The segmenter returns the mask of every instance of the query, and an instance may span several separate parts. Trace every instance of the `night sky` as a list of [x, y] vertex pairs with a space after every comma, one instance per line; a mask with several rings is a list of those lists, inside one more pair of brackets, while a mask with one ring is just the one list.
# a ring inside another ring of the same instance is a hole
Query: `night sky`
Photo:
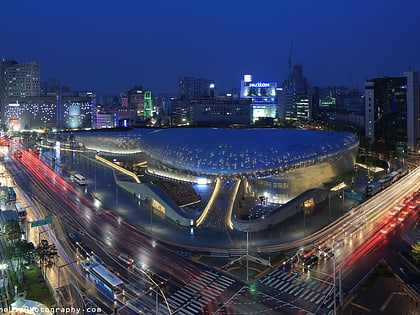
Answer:
[[53, 1], [49, 0], [2, 0], [0, 7], [0, 57], [20, 62], [41, 61], [41, 81], [56, 78], [73, 90], [92, 90], [102, 94], [112, 94], [126, 91], [136, 85], [142, 85], [155, 93], [177, 93], [178, 79], [183, 76], [212, 79], [220, 91], [228, 91], [232, 88], [238, 88], [244, 74], [252, 74], [254, 80], [283, 82], [288, 74], [288, 59], [290, 55], [292, 64], [301, 64], [310, 86], [342, 85], [361, 89], [366, 79], [382, 76], [400, 76], [407, 70], [420, 70], [420, 1], [416, 0], [297, 1], [275, 0], [215, 0], [211, 1], [191, 0], [122, 0], [116, 1], [92, 0]]

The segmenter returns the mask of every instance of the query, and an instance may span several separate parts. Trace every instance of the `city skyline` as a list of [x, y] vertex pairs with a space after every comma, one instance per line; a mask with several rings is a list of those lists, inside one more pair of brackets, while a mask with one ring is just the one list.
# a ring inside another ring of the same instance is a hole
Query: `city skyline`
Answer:
[[414, 1], [404, 1], [397, 6], [391, 1], [354, 2], [350, 5], [346, 4], [313, 3], [309, 1], [285, 4], [270, 0], [263, 6], [247, 0], [240, 4], [218, 1], [198, 3], [161, 1], [153, 3], [143, 3], [132, 1], [121, 3], [78, 2], [66, 3], [66, 7], [61, 7], [52, 2], [41, 5], [28, 1], [3, 3], [0, 18], [0, 27], [5, 30], [0, 43], [1, 58], [15, 60], [21, 63], [40, 61], [42, 82], [52, 78], [59, 79], [63, 86], [68, 86], [75, 90], [92, 90], [100, 94], [115, 94], [140, 84], [154, 93], [177, 93], [179, 77], [190, 76], [214, 80], [219, 91], [226, 92], [238, 87], [244, 74], [252, 74], [255, 80], [284, 82], [289, 73], [289, 63], [302, 65], [304, 75], [311, 86], [345, 85], [350, 88], [362, 89], [365, 80], [382, 76], [398, 76], [410, 69], [415, 71], [420, 68], [420, 62], [417, 56], [420, 46], [416, 38], [420, 23], [416, 17], [420, 4]]

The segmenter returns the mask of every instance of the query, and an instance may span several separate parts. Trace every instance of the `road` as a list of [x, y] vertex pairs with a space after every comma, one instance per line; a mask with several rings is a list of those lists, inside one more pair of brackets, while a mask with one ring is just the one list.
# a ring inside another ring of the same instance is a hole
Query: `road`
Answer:
[[[60, 219], [54, 222], [55, 230], [54, 234], [59, 246], [66, 252], [74, 252], [69, 246], [67, 239], [68, 232], [82, 232], [84, 238], [89, 245], [104, 261], [107, 266], [115, 266], [121, 277], [127, 285], [127, 297], [121, 302], [127, 305], [140, 299], [150, 312], [156, 307], [162, 312], [173, 313], [176, 309], [180, 313], [193, 314], [219, 312], [224, 313], [237, 312], [243, 314], [253, 311], [263, 313], [268, 311], [280, 314], [311, 313], [330, 310], [333, 299], [329, 298], [334, 288], [331, 274], [336, 276], [336, 281], [341, 280], [343, 292], [348, 295], [354, 285], [365, 273], [364, 269], [377, 259], [377, 254], [373, 250], [384, 244], [383, 239], [398, 237], [414, 223], [411, 216], [389, 235], [381, 232], [384, 227], [389, 226], [388, 211], [402, 200], [407, 193], [420, 188], [418, 182], [419, 171], [417, 170], [383, 193], [374, 197], [322, 230], [299, 241], [261, 247], [253, 250], [272, 252], [287, 250], [320, 242], [332, 243], [335, 238], [343, 237], [344, 241], [343, 247], [335, 248], [335, 264], [330, 261], [320, 263], [316, 272], [291, 274], [289, 270], [275, 269], [249, 286], [215, 270], [197, 265], [164, 246], [150, 235], [148, 230], [132, 224], [113, 212], [98, 205], [86, 194], [83, 188], [71, 185], [31, 153], [25, 152], [21, 164], [14, 162], [13, 172], [23, 174], [27, 182], [20, 181], [19, 185], [33, 197], [35, 194], [46, 210], [33, 219], [38, 219], [49, 213]], [[157, 304], [152, 290], [146, 290], [138, 297], [131, 284], [145, 283], [144, 275], [139, 275], [122, 265], [116, 256], [122, 252], [130, 255], [145, 266], [145, 270], [152, 268], [154, 272], [168, 280], [162, 293], [157, 294]], [[93, 287], [87, 283], [79, 269], [74, 273], [79, 274], [78, 286], [93, 295]], [[112, 309], [114, 303], [97, 294], [97, 303], [107, 305]], [[211, 247], [195, 246], [196, 250], [211, 251]], [[334, 265], [337, 273], [333, 273]], [[337, 274], [340, 269], [341, 277]]]
[[[51, 214], [57, 219], [53, 221], [54, 229], [54, 234], [47, 233], [57, 241], [56, 246], [66, 252], [70, 252], [67, 237], [68, 232], [77, 232], [81, 233], [91, 249], [103, 260], [105, 265], [110, 266], [117, 272], [126, 285], [125, 290], [125, 297], [119, 301], [125, 305], [131, 305], [130, 301], [138, 300], [132, 288], [132, 284], [145, 282], [144, 275], [140, 275], [123, 265], [117, 257], [121, 252], [134, 257], [146, 270], [152, 267], [153, 272], [168, 280], [167, 286], [168, 290], [176, 290], [187, 285], [193, 286], [192, 295], [194, 300], [201, 304], [201, 300], [206, 301], [202, 308], [211, 310], [213, 304], [218, 305], [224, 301], [229, 287], [238, 285], [236, 280], [225, 281], [219, 290], [208, 294], [208, 286], [205, 286], [208, 269], [195, 264], [162, 246], [149, 237], [146, 231], [123, 220], [107, 209], [95, 206], [94, 201], [88, 198], [83, 191], [65, 181], [34, 155], [24, 151], [20, 164], [13, 160], [15, 168], [14, 174], [20, 173], [20, 179], [25, 178], [25, 182], [20, 181], [19, 186], [30, 195], [35, 196], [47, 211], [45, 214]], [[149, 289], [143, 292], [141, 300], [151, 310], [156, 303]], [[78, 283], [83, 292], [85, 287], [90, 293], [93, 289], [87, 285], [80, 268], [74, 272], [79, 275]], [[103, 295], [96, 294], [97, 303], [101, 305], [108, 305], [111, 310], [114, 302], [106, 299]], [[158, 307], [163, 309], [169, 305], [165, 300], [166, 293], [159, 288], [158, 303], [163, 305]], [[172, 308], [183, 307], [172, 301]], [[217, 273], [215, 273], [213, 283], [217, 283]], [[129, 307], [123, 306], [120, 311], [123, 312]], [[40, 213], [36, 219], [40, 218], [44, 215]]]

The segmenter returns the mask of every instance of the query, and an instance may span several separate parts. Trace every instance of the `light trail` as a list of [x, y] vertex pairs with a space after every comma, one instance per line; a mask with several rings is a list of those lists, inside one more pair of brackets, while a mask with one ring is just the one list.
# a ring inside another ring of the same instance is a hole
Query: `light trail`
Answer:
[[222, 182], [220, 178], [217, 178], [216, 180], [214, 189], [209, 201], [199, 218], [196, 221], [196, 225], [197, 227], [201, 225], [205, 220], [210, 210], [213, 206], [214, 202], [216, 199], [219, 192], [221, 186], [221, 182]]

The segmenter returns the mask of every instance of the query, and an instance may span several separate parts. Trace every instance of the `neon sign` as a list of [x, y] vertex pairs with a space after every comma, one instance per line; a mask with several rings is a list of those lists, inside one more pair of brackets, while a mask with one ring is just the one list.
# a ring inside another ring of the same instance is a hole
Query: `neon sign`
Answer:
[[254, 87], [261, 88], [270, 87], [270, 83], [262, 82], [258, 82], [254, 83], [249, 83], [248, 87], [249, 86], [250, 87]]

